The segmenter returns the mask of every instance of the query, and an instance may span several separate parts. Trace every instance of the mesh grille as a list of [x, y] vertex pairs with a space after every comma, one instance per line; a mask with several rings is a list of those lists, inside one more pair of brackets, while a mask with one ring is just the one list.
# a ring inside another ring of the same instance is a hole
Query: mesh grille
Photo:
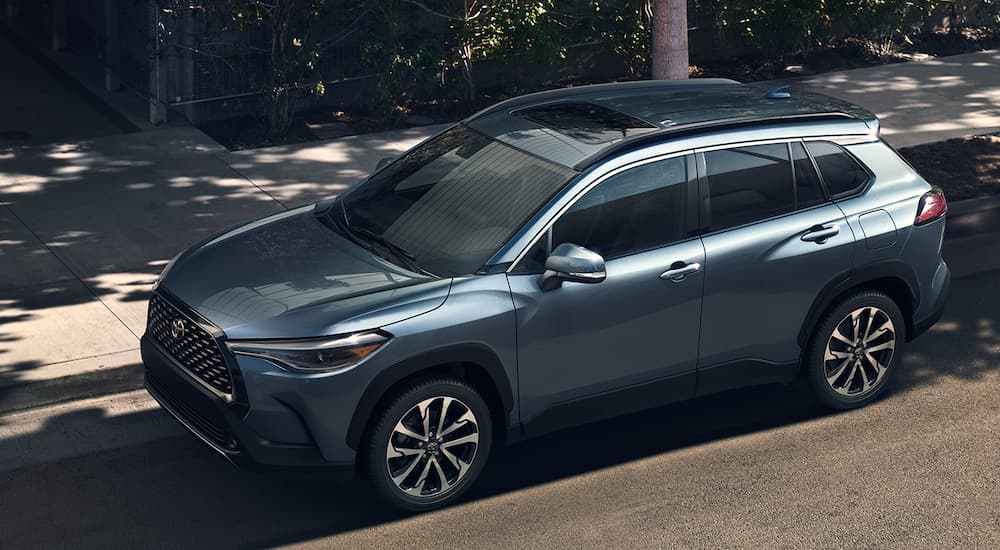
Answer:
[[186, 404], [171, 392], [153, 376], [147, 374], [147, 379], [150, 385], [170, 406], [201, 434], [219, 445], [228, 447], [229, 438], [227, 432], [217, 424]]
[[[178, 309], [170, 304], [160, 296], [154, 294], [150, 301], [147, 330], [154, 340], [168, 352], [170, 356], [191, 373], [217, 390], [226, 394], [232, 394], [232, 380], [229, 370], [214, 338], [205, 330], [182, 314]], [[183, 330], [175, 330], [174, 323], [183, 324]]]

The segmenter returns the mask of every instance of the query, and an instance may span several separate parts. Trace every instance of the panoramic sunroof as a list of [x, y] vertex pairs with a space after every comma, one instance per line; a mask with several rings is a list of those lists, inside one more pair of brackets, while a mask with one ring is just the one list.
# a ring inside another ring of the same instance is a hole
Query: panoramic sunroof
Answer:
[[616, 110], [592, 103], [584, 102], [564, 102], [516, 110], [512, 115], [526, 118], [581, 142], [589, 144], [601, 144], [656, 130], [657, 127], [649, 123]]

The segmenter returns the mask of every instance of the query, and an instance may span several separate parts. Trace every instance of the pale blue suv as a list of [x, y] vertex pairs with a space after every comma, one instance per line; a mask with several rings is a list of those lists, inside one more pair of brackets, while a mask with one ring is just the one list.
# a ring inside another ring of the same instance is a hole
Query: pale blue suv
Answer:
[[741, 386], [802, 380], [823, 404], [842, 409], [864, 405], [882, 394], [899, 366], [903, 345], [933, 324], [942, 312], [951, 276], [941, 254], [947, 204], [941, 190], [927, 183], [881, 139], [874, 114], [830, 97], [779, 89], [769, 91], [727, 80], [678, 82], [639, 82], [580, 87], [515, 98], [478, 113], [380, 167], [365, 181], [339, 197], [231, 228], [183, 252], [164, 269], [152, 296], [142, 349], [148, 390], [185, 427], [235, 464], [362, 474], [391, 505], [419, 512], [459, 499], [479, 475], [494, 445], [529, 438], [549, 431]]

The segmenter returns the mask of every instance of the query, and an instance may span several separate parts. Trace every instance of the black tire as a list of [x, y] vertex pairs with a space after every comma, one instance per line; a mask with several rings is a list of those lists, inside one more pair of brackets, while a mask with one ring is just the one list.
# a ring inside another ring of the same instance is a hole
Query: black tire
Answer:
[[[437, 377], [420, 382], [402, 393], [376, 415], [374, 426], [368, 433], [364, 449], [365, 470], [379, 497], [390, 506], [409, 512], [425, 512], [446, 506], [461, 497], [472, 485], [481, 473], [490, 454], [493, 432], [490, 412], [485, 400], [470, 386], [457, 378]], [[419, 446], [419, 454], [388, 458], [390, 437], [396, 450], [398, 446], [408, 452]], [[430, 432], [422, 434], [423, 426], [415, 422], [421, 418], [419, 404], [432, 400], [424, 410], [424, 416], [429, 417]], [[419, 440], [396, 432], [397, 423], [402, 423], [416, 434], [425, 437], [427, 441]], [[448, 443], [473, 434], [478, 434], [478, 444], [466, 443], [447, 448]], [[412, 463], [412, 471], [402, 478], [402, 486], [397, 485], [390, 473], [390, 467], [397, 468], [396, 472], [406, 472]], [[448, 426], [459, 426], [444, 438], [436, 439], [436, 425], [444, 427], [442, 433], [448, 432]], [[449, 403], [444, 423], [440, 422], [441, 410], [447, 398], [454, 400]], [[425, 465], [429, 472], [423, 484], [416, 486]], [[428, 493], [419, 495], [407, 494], [406, 489]], [[445, 486], [450, 475], [455, 475], [451, 486]], [[460, 468], [455, 468], [453, 459], [457, 460]], [[472, 413], [471, 423], [466, 413]], [[442, 481], [441, 473], [445, 474], [446, 481]], [[469, 460], [467, 466], [463, 459]]]
[[[825, 314], [815, 329], [805, 353], [803, 363], [803, 377], [818, 401], [827, 407], [843, 410], [861, 407], [875, 400], [887, 389], [898, 369], [906, 337], [905, 320], [897, 304], [885, 294], [871, 288], [855, 292], [841, 300]], [[860, 311], [857, 329], [852, 326], [852, 312]], [[891, 337], [888, 329], [881, 331], [876, 329], [887, 326], [885, 319], [891, 321]], [[890, 349], [876, 349], [884, 346], [891, 340], [894, 346]], [[853, 342], [848, 344], [839, 339], [845, 337]], [[874, 364], [872, 359], [884, 368], [880, 371]], [[857, 331], [863, 332], [861, 340], [857, 340]], [[866, 337], [872, 337], [870, 344], [863, 341]], [[862, 340], [862, 347], [855, 345]], [[838, 335], [833, 332], [839, 328]]]

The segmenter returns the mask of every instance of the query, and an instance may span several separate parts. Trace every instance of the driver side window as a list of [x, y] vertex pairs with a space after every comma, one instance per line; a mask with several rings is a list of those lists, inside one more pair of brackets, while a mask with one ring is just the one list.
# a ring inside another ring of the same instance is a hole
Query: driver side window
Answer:
[[548, 234], [543, 235], [525, 256], [516, 272], [540, 272], [551, 249], [563, 243], [573, 243], [593, 250], [608, 260], [660, 247], [685, 237], [685, 210], [688, 174], [687, 156], [680, 156], [642, 165], [614, 175], [586, 193], [558, 219], [551, 229], [551, 243]]

